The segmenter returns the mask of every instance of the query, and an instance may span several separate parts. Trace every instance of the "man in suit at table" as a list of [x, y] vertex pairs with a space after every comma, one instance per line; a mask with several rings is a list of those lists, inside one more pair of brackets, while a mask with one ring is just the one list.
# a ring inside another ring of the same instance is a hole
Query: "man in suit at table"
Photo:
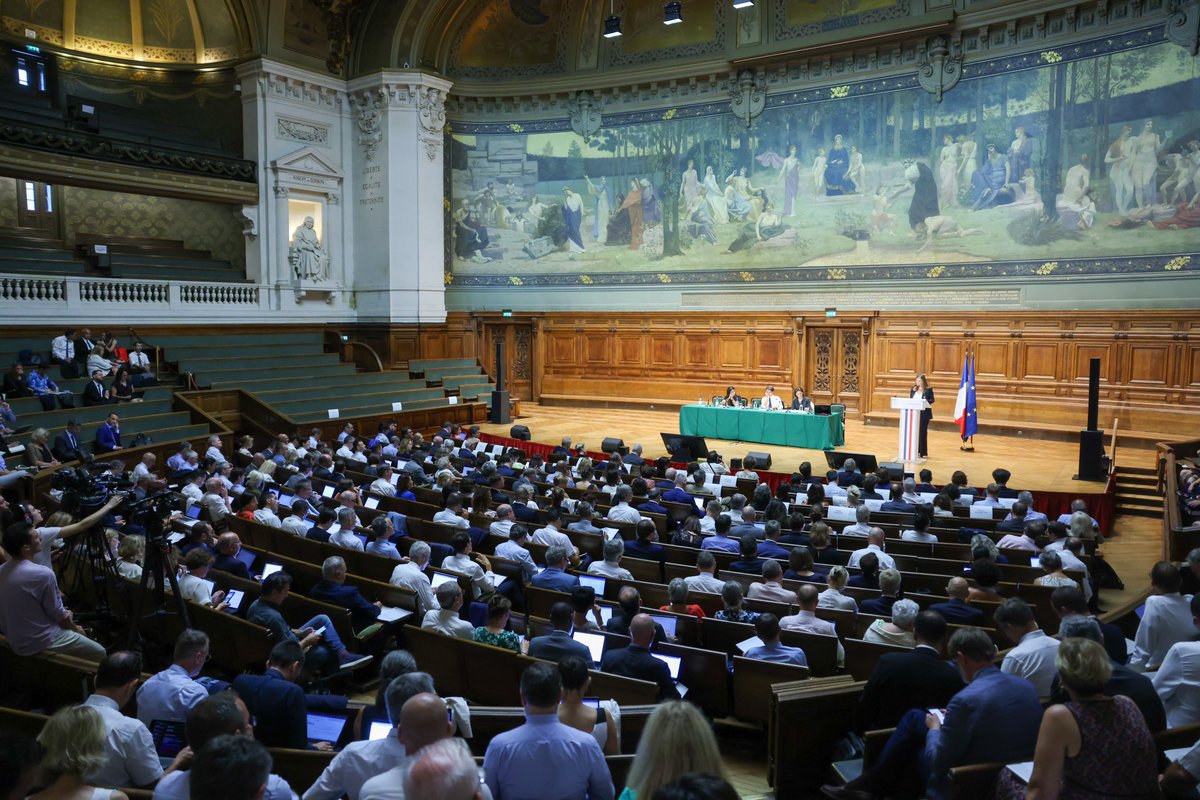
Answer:
[[57, 435], [52, 446], [52, 454], [61, 462], [80, 460], [83, 456], [79, 435], [81, 431], [81, 426], [77, 419], [71, 419], [66, 422], [65, 430]]
[[569, 556], [568, 550], [559, 544], [548, 547], [545, 554], [546, 568], [541, 572], [533, 576], [530, 583], [534, 587], [566, 592], [570, 592], [580, 584], [577, 576], [566, 573]]
[[658, 488], [651, 488], [647, 494], [647, 502], [635, 507], [639, 512], [646, 513], [655, 513], [665, 515], [669, 513], [667, 508], [657, 501], [662, 498], [662, 490]]
[[657, 624], [649, 615], [640, 613], [634, 616], [629, 624], [630, 645], [624, 648], [609, 651], [604, 654], [602, 661], [602, 671], [632, 678], [654, 682], [659, 686], [658, 700], [679, 699], [680, 695], [670, 675], [667, 665], [650, 653], [650, 648], [655, 638]]
[[535, 637], [529, 643], [528, 656], [557, 662], [566, 655], [575, 655], [580, 657], [588, 664], [593, 663], [591, 652], [586, 645], [571, 638], [571, 632], [574, 615], [573, 607], [569, 603], [560, 601], [551, 606], [549, 614], [550, 623], [553, 629], [549, 634]]
[[914, 625], [915, 648], [905, 652], [891, 652], [880, 657], [864, 688], [856, 716], [856, 732], [894, 727], [909, 709], [944, 708], [965, 685], [956, 668], [942, 658], [941, 653], [948, 630], [947, 621], [935, 611], [928, 610], [918, 615]]
[[255, 722], [254, 738], [269, 747], [332, 751], [334, 742], [319, 742], [310, 746], [308, 741], [306, 716], [309, 710], [316, 711], [342, 710], [346, 708], [346, 698], [332, 695], [306, 695], [303, 689], [295, 682], [304, 670], [305, 652], [298, 641], [283, 641], [276, 644], [270, 652], [267, 671], [261, 675], [243, 674], [234, 679], [232, 687], [245, 704]]
[[1043, 712], [1034, 687], [1025, 679], [1003, 673], [993, 665], [996, 649], [988, 634], [976, 628], [963, 628], [953, 634], [948, 649], [967, 686], [951, 698], [942, 720], [922, 707], [905, 711], [882, 753], [867, 771], [844, 786], [823, 785], [822, 793], [831, 798], [863, 798], [909, 794], [920, 796], [927, 786], [929, 798], [942, 798], [949, 768], [983, 762], [1018, 762], [1032, 759]]
[[863, 477], [857, 469], [857, 464], [853, 458], [848, 458], [843, 462], [842, 469], [837, 472], [837, 485], [844, 488], [852, 485], [857, 486], [862, 486]]
[[98, 427], [95, 437], [94, 450], [96, 454], [106, 453], [122, 449], [119, 426], [119, 416], [114, 412], [108, 415], [106, 422]]
[[766, 410], [784, 410], [784, 403], [782, 398], [774, 393], [774, 385], [768, 385], [765, 390], [764, 396], [761, 401], [760, 407]]
[[930, 605], [929, 610], [938, 612], [948, 623], [975, 626], [986, 626], [985, 612], [969, 605], [967, 599], [970, 589], [968, 581], [962, 577], [954, 577], [949, 580], [946, 590], [949, 601]]

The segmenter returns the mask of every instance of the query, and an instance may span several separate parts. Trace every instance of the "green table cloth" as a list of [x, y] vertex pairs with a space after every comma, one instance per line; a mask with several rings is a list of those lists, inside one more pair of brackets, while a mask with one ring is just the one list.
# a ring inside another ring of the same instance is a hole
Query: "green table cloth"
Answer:
[[767, 411], [756, 409], [698, 405], [681, 406], [679, 429], [682, 434], [738, 441], [761, 443], [813, 449], [830, 450], [844, 443], [843, 411], [837, 408], [828, 416], [786, 411]]

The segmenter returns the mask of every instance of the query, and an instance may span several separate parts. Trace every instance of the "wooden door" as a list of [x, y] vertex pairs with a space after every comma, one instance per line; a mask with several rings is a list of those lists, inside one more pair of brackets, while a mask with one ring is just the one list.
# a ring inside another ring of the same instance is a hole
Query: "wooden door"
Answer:
[[23, 180], [18, 180], [18, 226], [25, 228], [40, 229], [56, 236], [60, 233], [59, 214], [59, 193], [57, 187], [47, 183]]
[[504, 343], [505, 370], [508, 391], [513, 399], [533, 401], [533, 324], [529, 321], [507, 320], [484, 323], [482, 362], [494, 380], [497, 376], [496, 343], [501, 339]]
[[843, 403], [846, 407], [847, 415], [858, 415], [861, 410], [862, 386], [862, 366], [864, 355], [862, 330], [860, 326], [811, 326], [806, 331], [806, 365], [805, 374], [809, 393], [815, 404]]

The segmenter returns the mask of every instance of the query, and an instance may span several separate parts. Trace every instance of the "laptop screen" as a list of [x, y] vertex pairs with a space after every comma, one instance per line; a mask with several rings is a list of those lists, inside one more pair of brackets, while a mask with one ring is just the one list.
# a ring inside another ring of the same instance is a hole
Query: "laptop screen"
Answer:
[[186, 516], [192, 519], [198, 519], [202, 509], [201, 505], [197, 503], [192, 503], [185, 511]]
[[336, 743], [340, 738], [347, 721], [344, 717], [314, 713], [307, 713], [307, 737], [310, 742], [325, 742]]
[[668, 667], [671, 679], [674, 681], [678, 681], [682, 658], [678, 656], [666, 655], [665, 654], [651, 653], [654, 657], [665, 663]]
[[379, 504], [379, 499], [376, 497], [368, 497], [365, 499], [364, 506], [368, 509], [377, 509]]
[[589, 586], [593, 588], [597, 597], [603, 597], [605, 592], [606, 581], [603, 577], [588, 575], [579, 575], [579, 581], [581, 586]]
[[266, 564], [263, 569], [262, 578], [265, 578], [283, 569], [282, 565], [276, 564]]
[[183, 721], [173, 720], [152, 720], [149, 727], [156, 751], [160, 757], [174, 759], [186, 745], [186, 726]]
[[368, 735], [368, 740], [376, 740], [385, 739], [391, 732], [393, 727], [390, 723], [381, 721], [373, 721], [370, 725]]
[[676, 627], [677, 619], [672, 616], [650, 614], [651, 618], [662, 626], [667, 636], [674, 638], [676, 634]]
[[235, 611], [239, 610], [245, 594], [242, 590], [230, 589], [227, 593], [225, 600], [228, 610]]
[[325, 485], [322, 489], [321, 493], [323, 497], [328, 498], [332, 498], [335, 492], [335, 488], [331, 485]]
[[605, 637], [599, 634], [591, 633], [580, 631], [576, 631], [571, 635], [574, 640], [587, 646], [591, 654], [593, 663], [600, 663], [603, 653], [605, 641]]
[[457, 577], [449, 574], [437, 571], [434, 571], [431, 580], [432, 588], [437, 589], [436, 588], [444, 583], [451, 581], [457, 582]]
[[279, 493], [278, 495], [279, 505], [290, 508], [294, 500], [294, 495], [286, 493]]
[[236, 556], [236, 558], [247, 566], [247, 568], [252, 567], [256, 557], [252, 551], [241, 549]]
[[611, 619], [614, 612], [614, 607], [607, 605], [600, 605], [600, 614], [602, 622], [605, 626]]

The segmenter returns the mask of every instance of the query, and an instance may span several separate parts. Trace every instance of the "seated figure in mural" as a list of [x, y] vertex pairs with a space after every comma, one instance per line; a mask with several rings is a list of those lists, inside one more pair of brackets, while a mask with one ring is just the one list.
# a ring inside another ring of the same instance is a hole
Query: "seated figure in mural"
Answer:
[[1089, 154], [1082, 153], [1079, 162], [1068, 170], [1064, 181], [1063, 192], [1056, 197], [1056, 209], [1061, 227], [1068, 231], [1090, 228], [1094, 222], [1096, 207], [1090, 188]]
[[1015, 198], [1012, 204], [1012, 208], [1017, 208], [1041, 212], [1043, 208], [1043, 202], [1039, 192], [1036, 187], [1036, 179], [1032, 168], [1027, 168], [1019, 181], [1010, 186], [1014, 193]]
[[724, 192], [718, 184], [713, 166], [707, 166], [703, 186], [706, 192], [706, 197], [715, 225], [721, 225], [729, 222], [728, 211], [724, 196]]
[[843, 141], [843, 136], [839, 134], [834, 136], [834, 142], [827, 155], [824, 176], [825, 196], [836, 196], [855, 193], [858, 189], [850, 177], [850, 154]]
[[915, 230], [918, 236], [925, 236], [925, 242], [917, 249], [918, 253], [928, 248], [935, 239], [950, 238], [950, 237], [963, 238], [970, 235], [985, 235], [986, 231], [982, 228], [963, 228], [953, 217], [941, 215], [927, 217]]
[[470, 260], [480, 263], [485, 263], [491, 260], [481, 252], [490, 244], [486, 227], [480, 224], [469, 206], [464, 205], [454, 216], [454, 247], [456, 256], [463, 260]]
[[751, 197], [756, 191], [750, 183], [746, 168], [742, 167], [736, 172], [730, 174], [726, 181], [727, 186], [724, 194], [728, 215], [731, 220], [741, 221], [747, 219], [753, 210], [751, 203]]
[[661, 224], [662, 214], [657, 192], [650, 180], [643, 178], [640, 182], [643, 225], [648, 228]]
[[998, 151], [994, 145], [989, 145], [986, 159], [972, 177], [972, 211], [1011, 203], [1014, 198], [1012, 190], [1008, 186], [1012, 180], [1009, 163], [1003, 154]]
[[762, 209], [754, 223], [746, 223], [738, 237], [729, 245], [728, 252], [732, 253], [752, 247], [755, 243], [762, 242], [780, 235], [788, 230], [788, 226], [783, 224], [782, 217], [777, 213], [767, 197], [765, 192], [760, 190], [756, 198], [762, 203]]
[[313, 216], [307, 216], [301, 225], [297, 227], [293, 235], [289, 258], [297, 278], [312, 280], [323, 280], [326, 276], [325, 264], [326, 257], [320, 246], [320, 242], [314, 228], [315, 223]]

